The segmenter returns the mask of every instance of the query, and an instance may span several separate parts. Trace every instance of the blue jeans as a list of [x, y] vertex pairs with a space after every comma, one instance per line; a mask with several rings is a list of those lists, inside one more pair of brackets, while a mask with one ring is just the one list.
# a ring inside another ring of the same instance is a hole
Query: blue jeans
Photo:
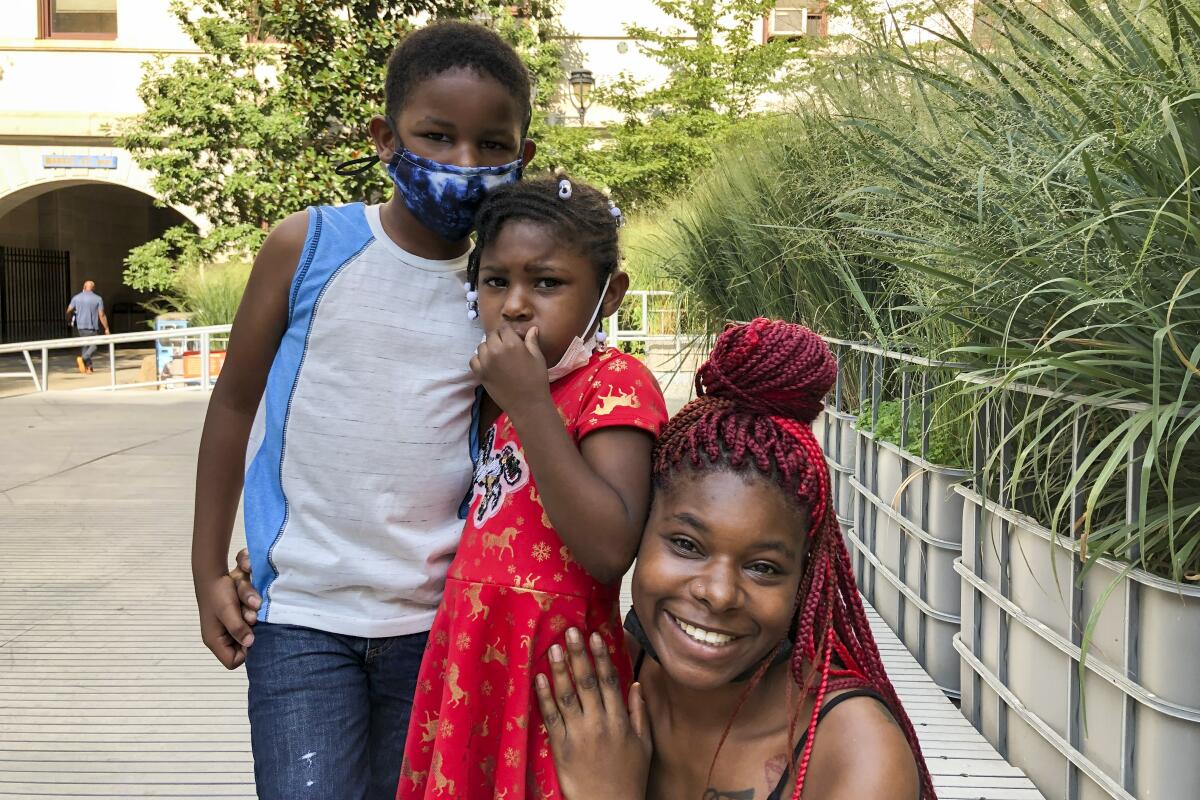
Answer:
[[[93, 344], [89, 344], [81, 347], [81, 356], [86, 366], [92, 367], [92, 357], [97, 349], [97, 345]], [[97, 336], [102, 332], [98, 329], [91, 329], [77, 328], [77, 337], [84, 337]]]
[[394, 800], [419, 669], [428, 633], [373, 639], [329, 633], [298, 626], [258, 622], [254, 628], [255, 641], [248, 651], [246, 665], [249, 682], [248, 705], [258, 798], [265, 800]]

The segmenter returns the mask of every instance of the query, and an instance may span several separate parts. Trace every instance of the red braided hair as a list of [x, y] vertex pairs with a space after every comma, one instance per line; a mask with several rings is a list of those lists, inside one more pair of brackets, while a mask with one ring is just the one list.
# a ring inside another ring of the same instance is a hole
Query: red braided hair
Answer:
[[[790, 494], [810, 513], [808, 557], [798, 590], [791, 669], [801, 697], [814, 696], [805, 745], [797, 770], [793, 800], [801, 797], [816, 734], [818, 715], [828, 691], [867, 686], [882, 695], [909, 743], [918, 766], [922, 799], [937, 800], [915, 731], [886, 674], [866, 618], [831, 501], [829, 471], [811, 428], [836, 377], [837, 363], [825, 342], [806, 327], [758, 318], [750, 323], [729, 326], [717, 341], [711, 356], [699, 369], [696, 379], [697, 398], [672, 418], [655, 447], [654, 470], [656, 484], [663, 487], [678, 469], [703, 470], [721, 464], [740, 470], [751, 465]], [[737, 709], [764, 675], [767, 661], [757, 670]], [[717, 755], [732, 725], [732, 719], [718, 745]], [[795, 717], [789, 738], [794, 739]]]

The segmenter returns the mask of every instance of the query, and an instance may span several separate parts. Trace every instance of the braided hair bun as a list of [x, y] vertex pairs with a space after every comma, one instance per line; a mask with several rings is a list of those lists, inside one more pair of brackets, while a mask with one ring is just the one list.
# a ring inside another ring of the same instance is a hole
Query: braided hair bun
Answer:
[[826, 343], [811, 330], [796, 324], [760, 318], [745, 324], [731, 324], [720, 336], [708, 360], [700, 368], [696, 377], [697, 395], [730, 400], [739, 408], [753, 413], [790, 418], [810, 424], [821, 411], [823, 398], [832, 388], [837, 372], [836, 360]]

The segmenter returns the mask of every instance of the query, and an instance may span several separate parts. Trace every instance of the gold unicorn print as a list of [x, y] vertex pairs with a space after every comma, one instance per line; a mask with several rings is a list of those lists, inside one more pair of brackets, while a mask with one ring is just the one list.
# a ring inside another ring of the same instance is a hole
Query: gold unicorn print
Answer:
[[637, 409], [641, 407], [641, 403], [636, 391], [632, 390], [627, 393], [618, 389], [615, 394], [611, 388], [608, 394], [599, 398], [599, 402], [591, 413], [595, 416], [605, 416], [622, 407]]
[[475, 583], [464, 591], [464, 597], [470, 602], [472, 609], [471, 613], [468, 615], [468, 619], [474, 621], [482, 614], [484, 620], [486, 620], [490, 609], [481, 599], [482, 584]]
[[439, 796], [445, 791], [448, 791], [452, 798], [455, 794], [455, 782], [442, 774], [442, 757], [440, 752], [435, 752], [432, 762], [431, 769], [434, 782], [434, 793]]
[[536, 485], [531, 485], [530, 494], [530, 498], [532, 502], [542, 509], [541, 519], [541, 523], [544, 528], [553, 529], [547, 513], [541, 503], [539, 494]]
[[517, 582], [514, 588], [532, 591], [536, 589], [535, 583], [540, 580], [541, 576], [534, 576], [532, 572], [528, 575], [523, 577], [517, 574]]
[[566, 571], [571, 564], [577, 564], [567, 545], [563, 544], [560, 548], [559, 553], [561, 559], [562, 559], [564, 572]]
[[415, 788], [420, 786], [425, 781], [426, 771], [413, 771], [406, 758], [402, 763], [401, 776], [409, 779]]
[[438, 716], [431, 715], [427, 710], [425, 722], [418, 722], [418, 727], [423, 730], [421, 741], [426, 743], [433, 742], [436, 738], [440, 722]]
[[446, 685], [451, 694], [451, 698], [448, 702], [449, 705], [456, 707], [462, 702], [466, 702], [469, 706], [469, 693], [461, 688], [458, 684], [459, 674], [460, 674], [458, 664], [452, 664], [447, 672]]
[[502, 534], [498, 535], [484, 532], [482, 535], [482, 540], [483, 544], [482, 551], [485, 556], [491, 549], [498, 549], [500, 558], [506, 549], [511, 556], [516, 556], [512, 546], [512, 539], [516, 538], [520, 533], [517, 529], [509, 527], [505, 529]]
[[508, 662], [506, 652], [499, 648], [500, 640], [498, 637], [495, 644], [489, 644], [485, 645], [485, 652], [482, 658], [482, 663], [489, 663], [496, 662], [507, 668]]

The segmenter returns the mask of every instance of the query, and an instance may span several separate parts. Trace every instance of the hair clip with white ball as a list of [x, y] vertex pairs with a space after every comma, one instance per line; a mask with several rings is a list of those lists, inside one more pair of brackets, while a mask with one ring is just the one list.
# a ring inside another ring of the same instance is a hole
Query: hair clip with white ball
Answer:
[[477, 319], [479, 315], [478, 308], [478, 293], [470, 282], [465, 282], [463, 286], [467, 302], [467, 319], [472, 320]]
[[571, 182], [565, 178], [560, 180], [558, 186], [558, 196], [564, 200], [570, 199], [573, 193], [573, 188]]
[[621, 211], [617, 206], [614, 205], [610, 207], [610, 213], [614, 220], [618, 228], [623, 227], [625, 220]]

